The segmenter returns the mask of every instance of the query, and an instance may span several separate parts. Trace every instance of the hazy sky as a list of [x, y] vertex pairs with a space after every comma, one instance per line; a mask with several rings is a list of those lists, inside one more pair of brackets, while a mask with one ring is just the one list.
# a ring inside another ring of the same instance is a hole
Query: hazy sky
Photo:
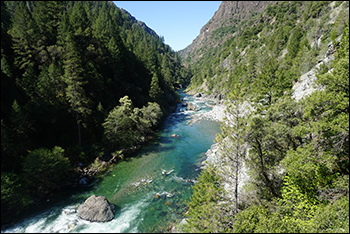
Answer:
[[159, 36], [163, 36], [165, 40], [165, 44], [168, 44], [175, 52], [185, 48], [187, 46], [198, 36], [201, 28], [210, 20], [221, 4], [221, 1], [113, 1], [116, 6], [126, 10], [139, 21], [143, 21], [147, 26], [155, 31]]

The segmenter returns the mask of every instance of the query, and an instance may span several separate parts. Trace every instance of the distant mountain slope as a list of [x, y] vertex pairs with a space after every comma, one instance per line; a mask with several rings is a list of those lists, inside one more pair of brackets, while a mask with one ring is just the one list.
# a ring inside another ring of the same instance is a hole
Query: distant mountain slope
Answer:
[[276, 2], [277, 1], [222, 1], [221, 5], [212, 18], [202, 28], [199, 35], [194, 39], [192, 43], [182, 50], [178, 52], [181, 57], [185, 60], [190, 53], [193, 56], [191, 61], [195, 62], [201, 55], [206, 48], [210, 47], [214, 47], [224, 42], [233, 35], [236, 31], [237, 26], [240, 22], [244, 20], [248, 20], [251, 16], [257, 14], [257, 12], [261, 12], [265, 9], [268, 4]]
[[292, 88], [293, 84], [298, 81], [300, 76], [308, 72], [325, 58], [331, 42], [340, 37], [349, 16], [349, 1], [320, 1], [316, 2], [310, 1], [305, 2], [287, 1], [281, 2], [277, 1], [255, 2], [235, 1], [233, 2], [223, 2], [212, 18], [201, 30], [199, 36], [187, 47], [183, 50], [178, 52], [186, 66], [190, 65], [193, 75], [191, 79], [190, 89], [196, 88], [197, 91], [224, 95], [228, 94], [232, 89], [236, 79], [247, 85], [247, 89], [253, 92], [254, 81], [266, 66], [269, 60], [274, 60], [279, 71], [285, 75], [283, 82], [287, 84], [286, 89]]

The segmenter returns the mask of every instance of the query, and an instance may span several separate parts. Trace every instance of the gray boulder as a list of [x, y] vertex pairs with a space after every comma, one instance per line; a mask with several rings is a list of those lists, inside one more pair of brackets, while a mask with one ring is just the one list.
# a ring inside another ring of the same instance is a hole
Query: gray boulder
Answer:
[[83, 205], [82, 205], [78, 211], [78, 216], [83, 219], [86, 220], [93, 222], [104, 222], [109, 221], [113, 219], [115, 215], [115, 212], [114, 205], [109, 203], [105, 196], [99, 196], [93, 195], [86, 199], [86, 200]]

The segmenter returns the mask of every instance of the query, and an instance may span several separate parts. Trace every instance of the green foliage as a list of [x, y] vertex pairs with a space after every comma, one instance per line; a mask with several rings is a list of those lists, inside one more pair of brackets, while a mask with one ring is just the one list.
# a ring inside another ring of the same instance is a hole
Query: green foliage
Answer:
[[12, 26], [10, 30], [10, 34], [13, 39], [13, 49], [17, 56], [15, 62], [19, 69], [25, 69], [30, 65], [34, 63], [36, 53], [35, 49], [36, 41], [38, 40], [38, 36], [35, 30], [37, 26], [31, 14], [26, 6], [24, 2], [20, 2], [13, 17], [13, 22]]
[[116, 106], [108, 115], [103, 124], [104, 130], [104, 135], [106, 140], [111, 148], [128, 147], [141, 142], [145, 135], [145, 133], [149, 133], [152, 127], [156, 126], [162, 114], [160, 107], [157, 103], [149, 103], [147, 107], [146, 106], [141, 109], [134, 107], [132, 102], [127, 95], [119, 100], [121, 106]]
[[233, 225], [233, 228], [234, 232], [239, 233], [247, 233], [260, 232], [256, 230], [259, 229], [259, 224], [261, 224], [260, 219], [263, 223], [265, 220], [266, 224], [271, 223], [271, 219], [269, 219], [268, 214], [268, 210], [261, 205], [260, 206], [254, 205], [253, 205], [241, 212], [236, 216], [236, 219]]
[[123, 97], [119, 101], [121, 105], [116, 107], [111, 111], [103, 124], [105, 131], [105, 136], [112, 146], [124, 146], [122, 145], [129, 146], [134, 143], [139, 141], [140, 135], [136, 130], [136, 124], [131, 117], [133, 113], [133, 106], [131, 101], [128, 96]]
[[282, 83], [281, 76], [278, 76], [277, 72], [278, 70], [278, 64], [277, 64], [275, 59], [271, 58], [270, 58], [259, 75], [257, 76], [255, 84], [256, 95], [255, 99], [257, 103], [261, 103], [263, 107], [261, 108], [267, 107], [274, 103], [282, 94], [283, 90], [281, 86], [282, 86]]
[[31, 197], [26, 190], [27, 189], [26, 182], [23, 177], [16, 174], [12, 172], [3, 172], [2, 170], [1, 175], [1, 215], [3, 220], [8, 222], [31, 204]]
[[343, 197], [325, 206], [319, 206], [315, 213], [314, 217], [309, 222], [307, 227], [305, 228], [307, 232], [324, 232], [324, 229], [331, 233], [349, 233], [349, 197]]
[[346, 26], [347, 18], [348, 18], [343, 9], [339, 14], [334, 23], [332, 30], [330, 34], [331, 40], [333, 41], [339, 36], [343, 33], [344, 29]]
[[56, 146], [51, 150], [44, 148], [37, 149], [32, 152], [24, 159], [23, 164], [23, 169], [25, 176], [27, 182], [29, 187], [37, 189], [40, 195], [45, 195], [49, 191], [56, 189], [60, 186], [65, 185], [65, 181], [71, 172], [70, 171], [71, 168], [69, 160], [64, 154], [64, 149], [58, 146]]
[[161, 98], [162, 92], [162, 91], [159, 85], [159, 81], [158, 77], [156, 73], [154, 73], [152, 77], [152, 78], [150, 86], [149, 96], [155, 101], [159, 100], [160, 96]]
[[298, 26], [294, 28], [294, 31], [290, 39], [289, 43], [287, 47], [288, 52], [286, 56], [286, 59], [288, 59], [288, 57], [293, 58], [295, 57], [299, 50], [300, 39], [301, 39], [303, 35], [302, 28], [299, 26]]
[[232, 217], [227, 217], [222, 206], [226, 205], [219, 205], [220, 198], [222, 190], [219, 185], [219, 177], [215, 174], [215, 169], [211, 164], [207, 168], [202, 171], [198, 179], [198, 183], [193, 186], [193, 194], [189, 202], [187, 203], [189, 207], [189, 211], [184, 215], [189, 219], [186, 219], [186, 223], [183, 228], [185, 232], [200, 232], [204, 233], [217, 232], [226, 232], [230, 230], [227, 225]]
[[163, 114], [159, 104], [155, 102], [149, 102], [147, 106], [142, 107], [141, 111], [142, 115], [142, 118], [140, 118], [138, 127], [141, 129], [141, 132], [146, 133], [150, 132], [151, 129], [159, 124], [159, 121]]
[[[135, 23], [129, 16], [114, 5], [107, 2], [74, 2], [56, 1], [34, 2], [6, 1], [1, 3], [1, 96], [2, 104], [1, 117], [2, 139], [1, 152], [2, 172], [14, 172], [22, 180], [23, 163], [26, 154], [40, 148], [52, 148], [56, 145], [63, 147], [72, 166], [81, 161], [88, 164], [101, 154], [113, 157], [111, 147], [129, 148], [133, 143], [137, 144], [146, 140], [157, 126], [164, 113], [169, 112], [176, 103], [175, 88], [179, 88], [188, 83], [191, 75], [190, 71], [183, 66], [179, 57], [159, 36]], [[118, 100], [127, 95], [135, 106], [130, 115], [122, 116], [125, 121], [125, 135], [130, 137], [123, 142], [108, 141], [104, 136], [104, 122], [109, 113], [118, 104]], [[34, 193], [34, 199], [51, 190], [56, 190], [55, 181], [43, 188], [38, 188], [39, 184], [32, 184], [27, 191]], [[157, 74], [158, 81], [152, 80], [153, 74]], [[132, 127], [129, 133], [128, 122]], [[2, 207], [10, 208], [5, 203]], [[61, 183], [56, 183], [58, 189]]]
[[[255, 109], [249, 116], [236, 122], [231, 119], [231, 123], [245, 122], [241, 129], [238, 124], [225, 125], [217, 139], [222, 145], [220, 167], [216, 170], [223, 171], [223, 165], [229, 166], [225, 177], [239, 167], [232, 159], [231, 164], [222, 159], [229, 157], [234, 158], [237, 145], [248, 144], [250, 148], [248, 157], [242, 157], [249, 176], [245, 189], [241, 191], [244, 201], [239, 205], [240, 211], [235, 216], [230, 230], [237, 232], [349, 232], [348, 212], [349, 200], [349, 42], [347, 6], [341, 10], [333, 28], [324, 23], [329, 19], [329, 2], [278, 2], [271, 6], [267, 7], [258, 20], [236, 25], [238, 34], [213, 50], [209, 49], [191, 64], [193, 75], [190, 88], [195, 89], [206, 84], [209, 93], [213, 91], [225, 94], [227, 98], [236, 97], [243, 100], [249, 100]], [[327, 50], [328, 43], [342, 34], [340, 43], [332, 41], [337, 48], [333, 61], [328, 66], [324, 65], [319, 69], [316, 82], [318, 90], [296, 103], [290, 96], [292, 85], [300, 76], [314, 67]], [[251, 33], [259, 22], [265, 22], [257, 39]], [[229, 110], [233, 116], [237, 115], [238, 108], [231, 106]], [[214, 71], [209, 78], [205, 72], [209, 66]], [[213, 210], [208, 208], [212, 214], [222, 209], [218, 204]], [[235, 205], [230, 201], [230, 211], [234, 213]], [[315, 46], [315, 42], [322, 34], [321, 43]], [[195, 56], [188, 56], [187, 63]], [[223, 199], [218, 194], [217, 199]]]

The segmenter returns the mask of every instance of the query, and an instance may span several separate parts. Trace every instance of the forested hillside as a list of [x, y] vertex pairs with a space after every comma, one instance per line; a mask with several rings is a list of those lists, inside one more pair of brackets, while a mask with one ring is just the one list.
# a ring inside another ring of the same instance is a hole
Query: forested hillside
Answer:
[[66, 186], [75, 185], [80, 169], [90, 165], [99, 166], [99, 163], [113, 162], [122, 158], [124, 153], [146, 140], [159, 124], [163, 116], [170, 112], [177, 101], [175, 89], [189, 83], [190, 75], [177, 54], [159, 37], [150, 29], [143, 24], [137, 23], [131, 15], [115, 6], [112, 2], [87, 1], [1, 1], [1, 8], [1, 221], [7, 222], [24, 210], [39, 201], [45, 199]]
[[[202, 172], [191, 199], [185, 221], [177, 226], [180, 231], [199, 232], [349, 232], [349, 19], [349, 1], [319, 1], [313, 2], [285, 1], [273, 2], [262, 12], [251, 12], [249, 19], [244, 20], [230, 28], [226, 25], [219, 37], [226, 38], [224, 42], [215, 47], [201, 47], [200, 56], [196, 56], [200, 52], [188, 52], [184, 63], [192, 69], [193, 75], [188, 91], [192, 93], [202, 92], [202, 96], [208, 95], [225, 97], [228, 117], [221, 125], [222, 133], [217, 136], [218, 149], [215, 155], [217, 161], [214, 165], [208, 164]], [[293, 86], [301, 82], [301, 78], [308, 74], [307, 79], [312, 82], [310, 70], [316, 70], [314, 89], [297, 100]], [[223, 17], [221, 22], [226, 22], [227, 18]]]

